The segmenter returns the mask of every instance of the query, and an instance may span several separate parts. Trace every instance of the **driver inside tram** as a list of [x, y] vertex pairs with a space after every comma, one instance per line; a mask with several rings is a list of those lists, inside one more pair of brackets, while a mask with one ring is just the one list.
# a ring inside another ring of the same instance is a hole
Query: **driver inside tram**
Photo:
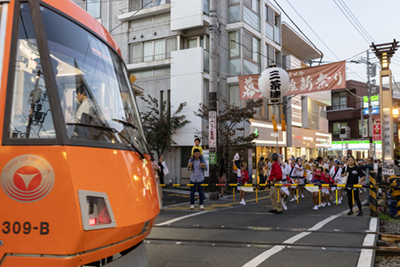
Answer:
[[96, 112], [95, 111], [95, 107], [93, 102], [87, 95], [88, 90], [85, 84], [82, 84], [76, 88], [76, 97], [77, 101], [80, 105], [75, 115], [74, 114], [73, 108], [69, 105], [68, 110], [74, 118], [74, 120], [77, 124], [81, 122], [82, 114], [84, 113], [94, 117]]

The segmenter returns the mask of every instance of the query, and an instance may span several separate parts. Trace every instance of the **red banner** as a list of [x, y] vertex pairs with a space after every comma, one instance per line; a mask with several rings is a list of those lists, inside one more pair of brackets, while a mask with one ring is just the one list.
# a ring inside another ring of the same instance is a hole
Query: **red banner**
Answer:
[[260, 75], [256, 74], [257, 75], [250, 75], [240, 76], [238, 77], [239, 81], [239, 88], [240, 94], [239, 98], [240, 100], [251, 99], [259, 99], [263, 98], [263, 96], [260, 91], [258, 85], [258, 79]]
[[312, 67], [299, 69], [295, 70], [287, 71], [290, 79], [290, 83], [288, 91], [286, 95], [302, 94], [323, 91], [346, 88], [345, 65], [345, 60], [340, 62]]
[[[345, 61], [312, 67], [287, 71], [290, 79], [290, 85], [286, 95], [297, 95], [316, 92], [346, 88], [345, 65]], [[263, 98], [258, 86], [258, 79], [260, 75], [256, 74], [257, 75], [251, 75], [239, 76], [239, 82], [240, 100], [251, 99], [258, 99]]]

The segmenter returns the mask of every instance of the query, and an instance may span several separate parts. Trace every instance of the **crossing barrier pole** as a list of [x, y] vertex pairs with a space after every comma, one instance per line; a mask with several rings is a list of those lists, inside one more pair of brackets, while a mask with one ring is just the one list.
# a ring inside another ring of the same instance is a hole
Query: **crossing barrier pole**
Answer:
[[352, 204], [354, 207], [354, 188], [352, 188]]
[[233, 202], [235, 202], [235, 187], [233, 187]]
[[375, 188], [376, 184], [376, 179], [377, 173], [372, 171], [370, 171], [369, 181], [370, 183], [370, 216], [373, 217], [377, 217], [378, 215], [378, 210], [377, 205], [378, 207], [377, 194], [377, 188]]
[[297, 204], [299, 204], [299, 200], [298, 191], [298, 187], [296, 187], [296, 194], [297, 200]]
[[319, 187], [319, 204], [321, 204], [321, 189]]
[[280, 188], [278, 185], [278, 192], [277, 190], [278, 194], [278, 197], [277, 200], [279, 204], [280, 198]]
[[338, 205], [338, 188], [336, 188], [335, 192], [336, 190], [336, 205]]

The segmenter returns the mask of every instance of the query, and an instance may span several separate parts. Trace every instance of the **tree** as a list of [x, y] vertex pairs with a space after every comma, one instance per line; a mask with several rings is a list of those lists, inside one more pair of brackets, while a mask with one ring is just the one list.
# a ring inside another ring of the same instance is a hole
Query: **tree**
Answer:
[[171, 115], [170, 108], [167, 108], [166, 101], [162, 102], [160, 107], [158, 100], [148, 95], [148, 98], [142, 97], [142, 99], [146, 104], [146, 112], [140, 112], [144, 131], [147, 141], [151, 150], [156, 152], [158, 157], [159, 157], [164, 153], [165, 149], [169, 148], [172, 141], [173, 143], [172, 137], [177, 131], [179, 129], [191, 122], [186, 120], [186, 116], [181, 114], [182, 110], [188, 104], [185, 102], [180, 104], [176, 110]]
[[[243, 123], [244, 122], [250, 123], [250, 119], [252, 119], [256, 113], [255, 108], [261, 107], [263, 104], [263, 99], [258, 100], [251, 100], [247, 101], [245, 107], [241, 108], [233, 104], [227, 103], [229, 102], [223, 99], [224, 109], [219, 110], [218, 121], [218, 149], [225, 157], [229, 164], [229, 148], [234, 146], [238, 151], [241, 150], [251, 148], [255, 145], [254, 141], [257, 137], [256, 134], [252, 133], [248, 135], [244, 135], [245, 129]], [[200, 104], [197, 112], [194, 112], [196, 116], [200, 117], [208, 121], [209, 108], [204, 104]], [[203, 132], [201, 137], [208, 138], [208, 132]]]

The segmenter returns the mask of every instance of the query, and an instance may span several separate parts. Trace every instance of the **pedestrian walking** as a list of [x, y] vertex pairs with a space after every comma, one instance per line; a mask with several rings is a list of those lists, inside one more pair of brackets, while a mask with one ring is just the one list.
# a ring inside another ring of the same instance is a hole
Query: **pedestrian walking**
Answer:
[[158, 174], [160, 182], [160, 184], [164, 184], [164, 167], [162, 163], [163, 163], [163, 156], [162, 154], [159, 158], [158, 166], [159, 166]]
[[282, 170], [279, 164], [278, 159], [278, 155], [277, 153], [273, 153], [271, 157], [273, 164], [272, 162], [271, 171], [269, 177], [269, 181], [271, 184], [270, 193], [270, 197], [272, 204], [272, 208], [273, 209], [268, 212], [279, 214], [283, 213], [282, 212], [282, 203], [279, 201], [278, 203], [278, 188], [273, 184], [277, 183], [281, 183], [282, 179]]
[[199, 205], [201, 210], [204, 210], [204, 204], [203, 206], [204, 196], [203, 188], [201, 185], [204, 181], [204, 173], [207, 169], [206, 163], [202, 163], [200, 157], [201, 153], [199, 149], [194, 149], [193, 153], [194, 157], [193, 161], [189, 160], [188, 165], [188, 169], [191, 170], [190, 182], [195, 185], [190, 187], [190, 209], [193, 210], [194, 208], [195, 201], [194, 197], [196, 190], [199, 194]]
[[[360, 184], [364, 181], [365, 177], [364, 173], [362, 171], [359, 167], [355, 165], [355, 161], [354, 157], [350, 156], [347, 160], [347, 165], [342, 172], [342, 177], [347, 177], [346, 188], [347, 195], [349, 208], [350, 209], [349, 213], [346, 214], [348, 215], [352, 215], [353, 213], [353, 191], [354, 193], [354, 199], [357, 204], [359, 211], [357, 216], [362, 216], [363, 214], [362, 209], [361, 202], [359, 198], [359, 193], [358, 188], [352, 188], [353, 185]], [[352, 187], [347, 187], [347, 186], [351, 186]], [[361, 178], [359, 181], [359, 177]]]
[[[265, 164], [264, 162], [264, 158], [265, 157], [261, 156], [258, 162], [258, 171], [259, 183], [257, 184], [265, 184], [266, 179], [265, 181], [264, 168]], [[259, 189], [262, 189], [260, 188], [262, 187], [258, 186]], [[264, 189], [264, 187], [261, 188]]]

